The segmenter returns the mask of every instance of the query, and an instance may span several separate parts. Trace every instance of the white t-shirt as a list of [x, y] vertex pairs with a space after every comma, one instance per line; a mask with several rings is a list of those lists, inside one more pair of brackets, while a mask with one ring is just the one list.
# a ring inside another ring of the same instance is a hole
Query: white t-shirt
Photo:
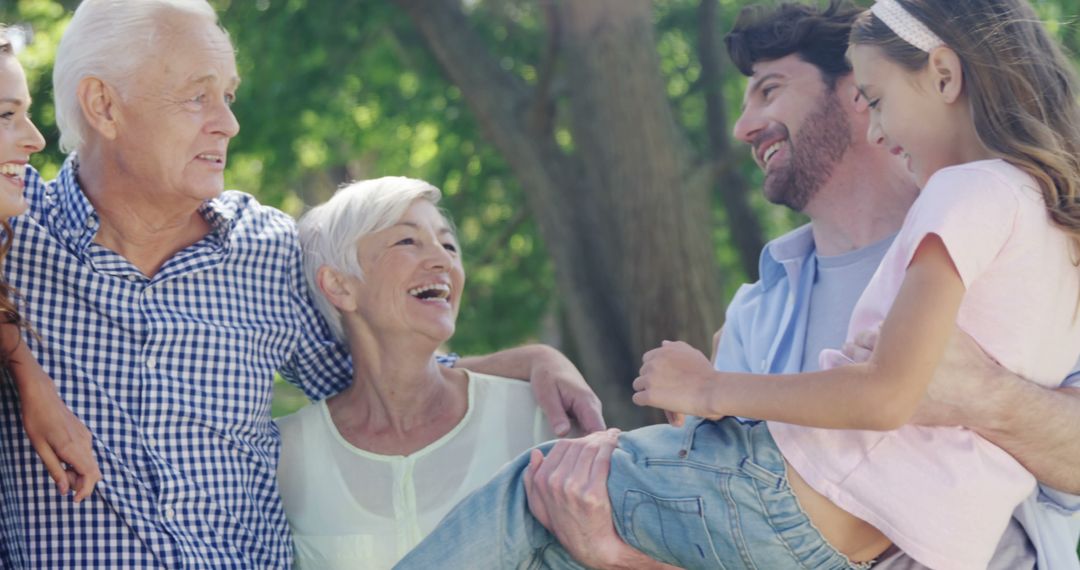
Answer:
[[442, 438], [408, 456], [386, 456], [362, 450], [347, 442], [335, 428], [324, 400], [278, 420], [282, 439], [282, 454], [278, 470], [278, 481], [286, 514], [293, 534], [296, 569], [388, 569], [426, 536], [449, 510], [474, 489], [486, 482], [502, 465], [529, 448], [554, 437], [527, 383], [469, 372], [468, 408], [462, 420]]

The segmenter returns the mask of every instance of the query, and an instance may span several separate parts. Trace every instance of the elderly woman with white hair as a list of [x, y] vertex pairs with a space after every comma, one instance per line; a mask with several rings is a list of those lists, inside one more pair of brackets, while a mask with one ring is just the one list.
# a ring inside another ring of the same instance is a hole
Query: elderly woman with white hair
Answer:
[[354, 365], [353, 383], [342, 392], [279, 420], [283, 446], [277, 478], [293, 535], [297, 568], [389, 568], [417, 544], [460, 499], [488, 480], [499, 467], [535, 444], [553, 438], [527, 384], [437, 365], [435, 352], [454, 332], [465, 277], [454, 229], [436, 206], [441, 192], [427, 182], [399, 177], [389, 177], [355, 183], [339, 190], [328, 202], [311, 210], [298, 222], [306, 275], [315, 301], [340, 340], [349, 347]]

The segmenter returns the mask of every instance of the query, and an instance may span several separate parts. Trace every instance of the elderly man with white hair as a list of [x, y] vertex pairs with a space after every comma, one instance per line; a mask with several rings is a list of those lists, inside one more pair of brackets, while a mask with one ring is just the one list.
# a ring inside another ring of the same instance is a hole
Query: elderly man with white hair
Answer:
[[[222, 190], [228, 143], [240, 128], [230, 108], [239, 82], [231, 43], [205, 0], [87, 0], [79, 6], [60, 43], [54, 69], [56, 110], [63, 148], [74, 151], [54, 181], [46, 184], [32, 171], [27, 179], [28, 214], [16, 220], [8, 279], [27, 299], [27, 314], [42, 339], [34, 344], [35, 357], [54, 379], [62, 397], [91, 430], [103, 479], [93, 497], [77, 505], [51, 493], [49, 479], [20, 428], [16, 402], [0, 403], [0, 566], [44, 568], [286, 568], [292, 564], [288, 527], [275, 482], [280, 436], [269, 415], [274, 371], [300, 386], [311, 399], [321, 399], [349, 385], [352, 367], [346, 352], [333, 338], [307, 293], [294, 221], [243, 193]], [[530, 376], [559, 432], [567, 426], [563, 405], [588, 429], [600, 426], [599, 403], [567, 360], [546, 347], [526, 347], [469, 362], [485, 371], [515, 377]]]
[[298, 223], [304, 254], [304, 271], [316, 303], [340, 340], [348, 346], [354, 363], [353, 383], [343, 391], [278, 421], [283, 439], [279, 481], [284, 506], [294, 537], [297, 569], [388, 569], [416, 545], [458, 501], [488, 480], [504, 464], [532, 446], [553, 437], [527, 385], [492, 376], [437, 366], [435, 351], [453, 335], [466, 275], [453, 228], [436, 206], [441, 192], [424, 181], [400, 177], [388, 177], [351, 184], [339, 190], [328, 202], [311, 210]]

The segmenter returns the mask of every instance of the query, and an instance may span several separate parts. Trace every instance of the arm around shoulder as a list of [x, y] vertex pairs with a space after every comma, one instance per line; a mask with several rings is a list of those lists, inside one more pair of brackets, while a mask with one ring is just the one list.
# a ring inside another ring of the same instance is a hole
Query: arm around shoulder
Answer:
[[457, 362], [456, 366], [491, 375], [527, 380], [531, 383], [537, 402], [543, 410], [555, 434], [563, 437], [570, 432], [572, 417], [585, 433], [601, 430], [605, 427], [601, 412], [601, 403], [572, 362], [556, 349], [546, 345], [534, 344], [505, 350], [488, 355], [463, 358]]

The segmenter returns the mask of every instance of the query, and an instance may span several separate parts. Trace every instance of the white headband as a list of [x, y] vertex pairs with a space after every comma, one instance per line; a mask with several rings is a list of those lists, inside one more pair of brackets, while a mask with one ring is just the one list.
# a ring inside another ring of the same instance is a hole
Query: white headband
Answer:
[[913, 16], [894, 0], [877, 0], [871, 8], [871, 12], [899, 37], [913, 46], [927, 53], [936, 48], [946, 44], [926, 26]]

